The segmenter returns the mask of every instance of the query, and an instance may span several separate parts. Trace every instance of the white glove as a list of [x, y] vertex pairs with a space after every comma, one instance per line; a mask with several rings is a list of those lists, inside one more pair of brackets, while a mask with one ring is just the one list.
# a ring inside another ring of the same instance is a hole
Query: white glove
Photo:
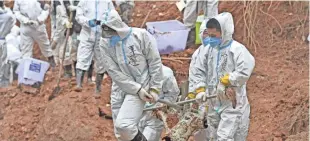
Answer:
[[65, 24], [65, 26], [68, 30], [68, 28], [72, 28], [73, 24], [72, 22], [67, 21]]
[[28, 18], [24, 20], [23, 23], [23, 24], [28, 25], [30, 25], [30, 20]]
[[141, 89], [138, 93], [138, 94], [141, 100], [142, 99], [143, 101], [150, 102], [151, 102], [153, 97], [152, 96], [152, 95], [148, 93], [145, 89], [141, 88]]
[[71, 12], [76, 11], [77, 7], [72, 5], [71, 4], [68, 8]]
[[201, 103], [206, 101], [207, 96], [206, 92], [201, 92], [197, 94], [196, 97], [198, 103]]
[[227, 98], [226, 94], [225, 90], [226, 92], [226, 88], [220, 81], [217, 87], [217, 91], [216, 89], [217, 96], [221, 101], [224, 100], [228, 100], [228, 96]]

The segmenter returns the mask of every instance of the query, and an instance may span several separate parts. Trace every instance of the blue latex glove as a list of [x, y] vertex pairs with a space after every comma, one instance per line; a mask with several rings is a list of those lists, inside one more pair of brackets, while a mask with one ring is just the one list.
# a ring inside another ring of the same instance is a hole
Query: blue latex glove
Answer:
[[89, 20], [88, 23], [90, 27], [95, 27], [96, 25], [96, 20], [94, 18], [93, 20]]

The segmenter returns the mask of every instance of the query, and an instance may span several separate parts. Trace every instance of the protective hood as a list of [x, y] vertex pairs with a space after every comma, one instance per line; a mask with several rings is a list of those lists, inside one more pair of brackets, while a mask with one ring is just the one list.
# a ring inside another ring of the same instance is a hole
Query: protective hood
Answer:
[[234, 25], [233, 18], [231, 14], [232, 13], [224, 12], [214, 17], [219, 23], [221, 27], [222, 35], [222, 41], [221, 46], [226, 45], [232, 40], [232, 36], [234, 32]]
[[113, 9], [109, 11], [104, 14], [103, 13], [103, 18], [104, 20], [102, 21], [102, 25], [105, 25], [115, 30], [122, 40], [123, 39], [125, 38], [130, 34], [131, 28], [127, 26], [123, 21], [122, 23], [122, 20], [117, 11]]

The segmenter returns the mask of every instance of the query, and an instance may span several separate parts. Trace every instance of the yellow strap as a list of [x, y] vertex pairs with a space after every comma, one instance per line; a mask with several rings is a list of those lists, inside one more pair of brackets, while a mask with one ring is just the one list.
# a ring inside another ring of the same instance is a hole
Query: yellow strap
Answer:
[[205, 107], [205, 111], [207, 114], [209, 106], [207, 104]]

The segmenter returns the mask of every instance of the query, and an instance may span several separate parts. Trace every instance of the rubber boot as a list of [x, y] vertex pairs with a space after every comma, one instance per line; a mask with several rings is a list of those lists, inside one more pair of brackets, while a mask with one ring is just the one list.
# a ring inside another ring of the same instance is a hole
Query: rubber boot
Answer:
[[68, 79], [72, 77], [72, 66], [71, 65], [67, 65], [65, 66], [64, 67], [64, 78]]
[[48, 62], [49, 62], [51, 67], [54, 68], [55, 68], [56, 64], [54, 58], [54, 56], [50, 56], [49, 58], [48, 56]]
[[105, 119], [109, 119], [112, 120], [113, 119], [111, 115], [107, 115], [106, 113], [101, 110], [101, 108], [98, 108], [99, 113], [99, 117], [101, 117]]
[[14, 71], [13, 76], [13, 80], [18, 80], [18, 75], [19, 74], [15, 73], [17, 68], [19, 64], [17, 62], [13, 62], [13, 73]]
[[94, 82], [92, 81], [93, 67], [94, 62], [92, 60], [92, 62], [88, 70], [87, 81], [88, 85], [94, 85]]
[[74, 91], [79, 92], [83, 91], [82, 90], [82, 85], [85, 71], [80, 69], [76, 69], [76, 79], [77, 85], [74, 90]]
[[101, 94], [100, 95], [101, 91], [101, 86], [104, 74], [97, 74], [96, 77], [96, 87], [94, 97], [96, 98], [100, 98]]
[[36, 82], [32, 85], [31, 86], [31, 87], [39, 89], [41, 86], [41, 82]]
[[135, 138], [130, 141], [147, 141], [146, 137], [139, 131], [138, 130], [138, 134], [134, 137]]
[[75, 60], [73, 63], [74, 73], [76, 77], [76, 71], [77, 67], [76, 69], [77, 62]]

